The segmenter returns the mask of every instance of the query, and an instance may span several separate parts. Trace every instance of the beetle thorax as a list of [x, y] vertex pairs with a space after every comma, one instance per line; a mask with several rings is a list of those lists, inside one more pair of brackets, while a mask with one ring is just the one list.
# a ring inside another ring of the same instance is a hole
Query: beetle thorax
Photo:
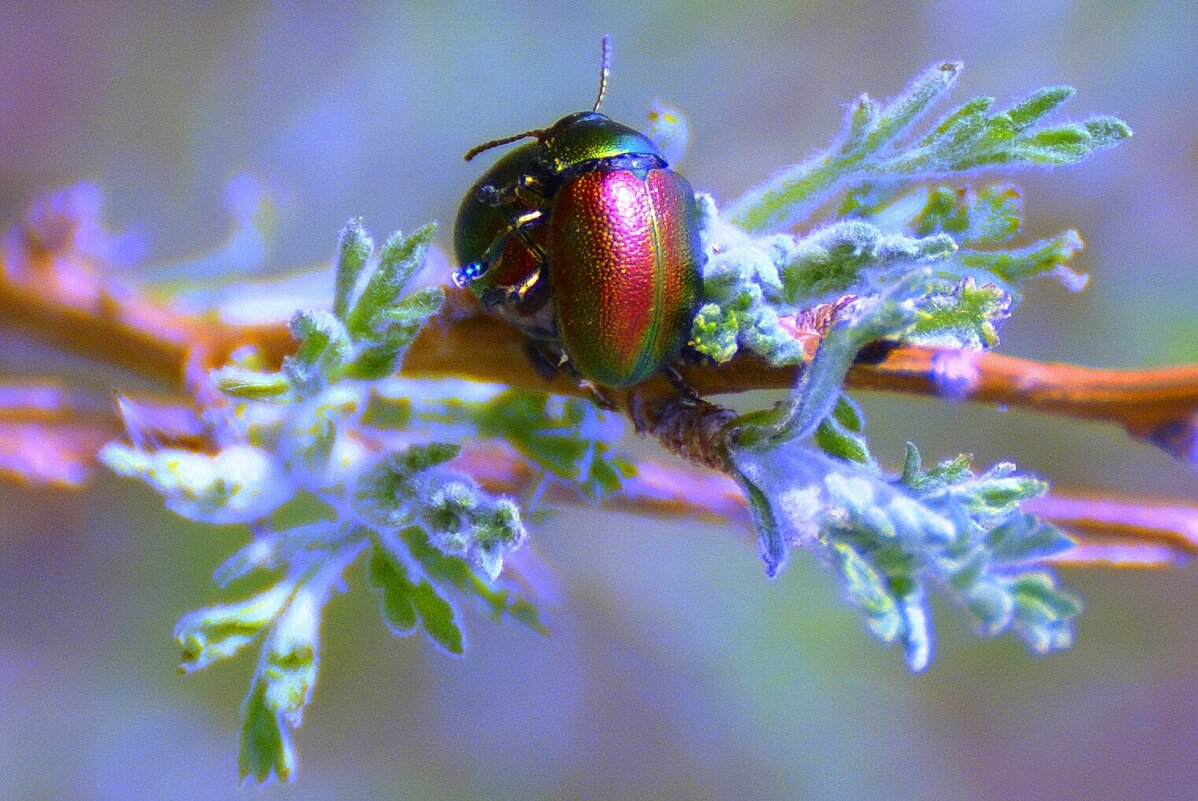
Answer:
[[643, 156], [658, 159], [662, 167], [668, 166], [659, 150], [645, 135], [598, 112], [584, 111], [566, 116], [556, 122], [539, 137], [539, 150], [542, 163], [555, 173], [561, 173], [588, 162], [620, 156]]

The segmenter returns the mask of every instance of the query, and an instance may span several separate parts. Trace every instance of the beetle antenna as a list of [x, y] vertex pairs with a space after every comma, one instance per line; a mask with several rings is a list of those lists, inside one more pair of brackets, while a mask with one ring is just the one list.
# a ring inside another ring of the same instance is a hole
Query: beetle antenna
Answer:
[[611, 48], [611, 35], [604, 35], [602, 42], [602, 47], [600, 80], [598, 94], [592, 109], [592, 111], [597, 111], [604, 98], [608, 79], [610, 74]]
[[465, 162], [469, 162], [478, 155], [488, 150], [526, 138], [543, 136], [544, 131], [539, 129], [534, 129], [514, 135], [486, 142], [475, 147], [468, 151], [464, 157]]

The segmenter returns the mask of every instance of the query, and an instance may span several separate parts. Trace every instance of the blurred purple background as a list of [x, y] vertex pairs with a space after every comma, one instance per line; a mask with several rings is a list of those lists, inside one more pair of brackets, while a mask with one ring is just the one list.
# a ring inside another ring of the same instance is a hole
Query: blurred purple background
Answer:
[[[227, 234], [226, 184], [247, 171], [269, 188], [278, 204], [267, 269], [282, 270], [327, 260], [342, 222], [359, 214], [376, 236], [438, 218], [444, 245], [459, 198], [485, 165], [464, 165], [460, 155], [478, 142], [547, 123], [592, 102], [600, 35], [614, 35], [615, 56], [605, 112], [638, 125], [655, 97], [680, 106], [690, 119], [691, 149], [680, 171], [725, 202], [770, 173], [821, 148], [838, 129], [842, 106], [862, 91], [887, 98], [927, 64], [958, 57], [968, 65], [954, 100], [990, 93], [1007, 102], [1045, 84], [1068, 82], [1080, 89], [1066, 115], [1119, 114], [1137, 135], [1079, 168], [1020, 176], [1031, 238], [1077, 226], [1089, 244], [1078, 266], [1094, 276], [1083, 295], [1041, 285], [1004, 331], [1004, 352], [1044, 359], [1123, 367], [1198, 359], [1193, 231], [1198, 213], [1198, 4], [1074, 2], [757, 3], [747, 10], [725, 2], [480, 3], [204, 4], [0, 2], [0, 22], [0, 219], [12, 221], [35, 192], [86, 179], [104, 189], [110, 222], [143, 236], [146, 264], [179, 261], [214, 247]], [[419, 641], [390, 639], [359, 574], [329, 612], [321, 685], [297, 740], [302, 766], [287, 798], [519, 799], [1124, 799], [1193, 797], [1198, 774], [1198, 579], [1189, 567], [1166, 573], [1067, 573], [1088, 604], [1072, 652], [1038, 660], [1011, 639], [975, 640], [953, 610], [938, 607], [938, 654], [928, 674], [914, 676], [867, 635], [826, 574], [801, 556], [773, 583], [739, 534], [724, 528], [569, 510], [537, 526], [534, 545], [563, 587], [547, 639], [468, 615], [469, 656], [454, 661]], [[149, 491], [104, 474], [84, 493], [0, 485], [0, 797], [16, 799], [227, 799], [235, 792], [237, 709], [254, 665], [250, 656], [180, 679], [170, 631], [181, 613], [216, 599], [208, 574], [246, 535], [239, 529], [208, 530], [173, 519]], [[895, 461], [910, 438], [931, 458], [972, 451], [984, 465], [1008, 457], [1066, 487], [1194, 499], [1198, 476], [1110, 427], [928, 401], [865, 397], [876, 452]], [[45, 351], [6, 335], [7, 369], [38, 373]], [[123, 385], [127, 378], [92, 372], [94, 382]]]

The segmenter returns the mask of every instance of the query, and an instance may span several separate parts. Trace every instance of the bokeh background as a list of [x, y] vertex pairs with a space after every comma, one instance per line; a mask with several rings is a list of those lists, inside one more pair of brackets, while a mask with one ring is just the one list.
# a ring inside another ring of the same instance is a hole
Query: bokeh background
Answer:
[[[690, 119], [691, 147], [681, 169], [697, 187], [728, 201], [770, 173], [825, 146], [857, 92], [889, 97], [922, 67], [951, 57], [968, 65], [953, 99], [990, 93], [1007, 102], [1043, 85], [1068, 81], [1080, 89], [1065, 115], [1115, 113], [1131, 123], [1136, 137], [1079, 168], [1020, 176], [1031, 238], [1077, 226], [1089, 244], [1079, 263], [1094, 279], [1082, 295], [1040, 285], [1004, 331], [1004, 351], [1026, 357], [1128, 367], [1198, 358], [1193, 232], [1198, 213], [1198, 4], [1183, 2], [725, 2], [299, 3], [0, 2], [0, 219], [11, 222], [34, 193], [84, 179], [103, 189], [112, 226], [133, 231], [141, 266], [186, 260], [217, 246], [228, 231], [227, 182], [252, 174], [275, 198], [275, 234], [264, 262], [273, 271], [327, 260], [341, 223], [358, 214], [376, 234], [440, 219], [444, 245], [459, 198], [484, 167], [460, 159], [477, 142], [546, 123], [592, 103], [600, 35], [615, 36], [614, 73], [604, 111], [638, 125], [655, 97], [680, 106]], [[321, 683], [298, 740], [299, 782], [266, 795], [299, 799], [1087, 799], [1194, 798], [1198, 767], [1198, 575], [1190, 567], [1168, 572], [1071, 571], [1064, 578], [1088, 600], [1072, 652], [1036, 659], [1011, 639], [975, 640], [952, 609], [938, 608], [937, 657], [927, 674], [909, 675], [897, 651], [880, 648], [839, 600], [833, 581], [801, 556], [773, 583], [737, 530], [569, 509], [537, 527], [534, 545], [558, 584], [548, 639], [470, 616], [468, 658], [454, 661], [419, 641], [389, 638], [360, 575], [330, 608]], [[260, 794], [236, 787], [236, 713], [254, 663], [252, 654], [187, 678], [176, 676], [171, 627], [183, 612], [214, 600], [209, 573], [246, 535], [179, 522], [146, 490], [103, 474], [84, 492], [0, 485], [0, 797], [8, 799], [222, 799]], [[1110, 427], [926, 401], [865, 396], [876, 452], [895, 460], [911, 438], [931, 457], [972, 451], [983, 464], [1010, 458], [1068, 488], [1194, 500], [1195, 473]], [[1, 341], [8, 371], [38, 373], [52, 356], [9, 330]], [[120, 385], [126, 378], [82, 368], [90, 380]]]

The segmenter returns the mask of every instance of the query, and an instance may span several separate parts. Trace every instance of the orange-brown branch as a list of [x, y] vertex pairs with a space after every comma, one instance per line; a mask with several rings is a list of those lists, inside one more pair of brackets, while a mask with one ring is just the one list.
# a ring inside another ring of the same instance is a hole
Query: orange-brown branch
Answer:
[[[284, 325], [239, 326], [223, 323], [212, 315], [192, 316], [176, 313], [133, 290], [113, 287], [85, 258], [71, 259], [69, 248], [54, 250], [29, 240], [19, 269], [0, 264], [0, 321], [69, 351], [131, 370], [182, 398], [188, 367], [221, 365], [236, 347], [254, 345], [268, 364], [277, 364], [295, 347]], [[1082, 419], [1117, 422], [1135, 435], [1148, 436], [1180, 456], [1188, 456], [1192, 421], [1198, 408], [1198, 364], [1143, 370], [1111, 370], [1035, 362], [991, 353], [969, 353], [905, 346], [891, 348], [875, 361], [854, 366], [847, 379], [850, 387], [965, 399], [1030, 409]], [[547, 382], [526, 359], [523, 339], [516, 329], [482, 312], [467, 293], [451, 289], [445, 312], [417, 338], [405, 360], [404, 374], [433, 377], [455, 376], [576, 395], [588, 393], [563, 375]], [[1053, 497], [1039, 502], [1041, 514], [1086, 537], [1072, 557], [1085, 563], [1104, 562], [1158, 564], [1197, 552], [1198, 511], [1185, 507], [1158, 507]], [[714, 473], [696, 475], [648, 467], [615, 506], [640, 513], [747, 520], [742, 498], [729, 479]], [[721, 365], [684, 368], [682, 377], [702, 395], [794, 386], [799, 368], [776, 368], [751, 355]], [[95, 398], [81, 395], [49, 414], [28, 396], [23, 400], [5, 404], [10, 432], [34, 429], [70, 431], [72, 406], [84, 404], [89, 447], [118, 421], [96, 414]], [[634, 391], [611, 392], [608, 399], [628, 410], [674, 394], [660, 377]], [[509, 491], [523, 485], [517, 461], [476, 462], [479, 477]], [[684, 446], [693, 430], [676, 427], [670, 430]], [[487, 477], [488, 468], [506, 474]]]
[[[151, 302], [134, 290], [116, 291], [95, 278], [85, 265], [55, 264], [34, 252], [25, 277], [0, 276], [0, 320], [72, 352], [125, 368], [171, 390], [181, 390], [189, 358], [208, 366], [221, 364], [232, 350], [242, 345], [256, 346], [268, 362], [277, 364], [295, 346], [283, 324], [247, 326], [225, 324], [213, 316], [186, 316]], [[1198, 364], [1129, 371], [1037, 362], [993, 353], [968, 353], [904, 346], [891, 349], [878, 362], [854, 366], [847, 379], [850, 387], [964, 399], [1030, 409], [1076, 418], [1116, 422], [1138, 436], [1152, 436], [1171, 423], [1185, 423], [1198, 409]], [[416, 340], [406, 359], [403, 372], [410, 375], [455, 376], [578, 395], [584, 392], [564, 376], [547, 383], [525, 358], [523, 337], [513, 327], [482, 312], [463, 290], [451, 290], [448, 310]], [[721, 366], [692, 367], [681, 371], [686, 381], [704, 395], [794, 386], [796, 368], [778, 368], [750, 355]]]

